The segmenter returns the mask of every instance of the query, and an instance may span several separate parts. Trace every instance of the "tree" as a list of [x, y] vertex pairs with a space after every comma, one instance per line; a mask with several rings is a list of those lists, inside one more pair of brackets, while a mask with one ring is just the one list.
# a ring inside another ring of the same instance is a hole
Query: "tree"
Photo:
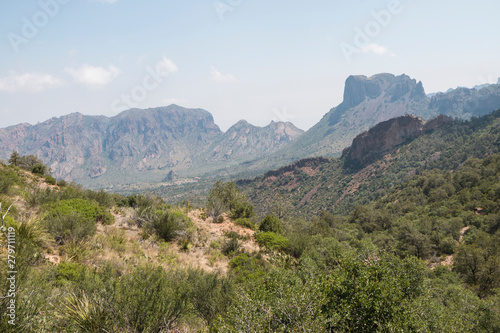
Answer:
[[244, 207], [244, 203], [247, 197], [241, 193], [233, 182], [224, 183], [220, 181], [217, 181], [210, 192], [206, 205], [207, 212], [215, 221], [222, 213], [228, 211], [235, 212], [242, 208], [243, 208], [241, 213], [249, 214], [253, 213], [253, 209], [250, 210], [249, 207]]
[[10, 165], [19, 166], [20, 156], [18, 152], [14, 150], [11, 155], [8, 161]]
[[260, 227], [259, 225], [259, 230], [265, 232], [273, 232], [278, 234], [282, 234], [283, 232], [283, 227], [280, 221], [275, 216], [271, 215], [267, 215], [261, 222]]

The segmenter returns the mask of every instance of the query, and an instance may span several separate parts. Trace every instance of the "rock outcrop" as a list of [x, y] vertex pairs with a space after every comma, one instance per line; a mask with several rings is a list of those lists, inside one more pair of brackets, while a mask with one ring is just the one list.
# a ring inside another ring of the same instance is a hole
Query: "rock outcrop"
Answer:
[[342, 157], [345, 161], [345, 166], [356, 169], [364, 166], [380, 158], [383, 154], [392, 150], [396, 147], [416, 138], [426, 132], [434, 130], [442, 126], [452, 119], [446, 116], [439, 116], [427, 122], [418, 117], [411, 115], [405, 115], [405, 116], [394, 118], [380, 123], [369, 130], [355, 137], [352, 143], [351, 147], [346, 148], [343, 152]]

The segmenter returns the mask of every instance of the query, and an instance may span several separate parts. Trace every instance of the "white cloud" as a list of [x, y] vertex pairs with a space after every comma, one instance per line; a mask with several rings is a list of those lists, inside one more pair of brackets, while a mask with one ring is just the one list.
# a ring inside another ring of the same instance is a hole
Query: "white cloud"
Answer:
[[231, 74], [223, 74], [219, 71], [213, 67], [211, 67], [211, 77], [213, 81], [223, 83], [227, 83], [234, 82], [236, 81], [233, 75]]
[[163, 56], [163, 59], [159, 62], [157, 63], [156, 68], [157, 73], [163, 76], [166, 76], [170, 74], [178, 71], [178, 68], [175, 63], [171, 60]]
[[97, 67], [86, 64], [78, 68], [65, 67], [65, 72], [72, 76], [73, 79], [77, 82], [88, 86], [93, 87], [103, 86], [111, 82], [114, 78], [120, 74], [120, 70], [116, 67], [112, 65], [109, 66], [108, 69], [101, 67]]
[[376, 43], [372, 43], [368, 45], [364, 47], [363, 46], [362, 52], [366, 54], [367, 53], [372, 53], [381, 56], [386, 56], [395, 57], [396, 55], [385, 47], [377, 44]]
[[99, 2], [110, 3], [114, 3], [118, 1], [119, 0], [94, 0], [92, 1]]
[[63, 85], [64, 81], [52, 75], [48, 74], [32, 72], [30, 73], [19, 74], [15, 72], [10, 72], [10, 76], [2, 78], [0, 78], [0, 91], [12, 92], [23, 91], [40, 91], [49, 89], [57, 87]]

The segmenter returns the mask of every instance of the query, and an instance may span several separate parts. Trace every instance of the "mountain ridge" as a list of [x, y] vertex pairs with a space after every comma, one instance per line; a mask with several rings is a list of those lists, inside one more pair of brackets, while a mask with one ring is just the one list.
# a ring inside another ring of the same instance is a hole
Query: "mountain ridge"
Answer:
[[[54, 176], [80, 182], [86, 185], [109, 185], [125, 182], [155, 181], [159, 182], [166, 177], [169, 171], [185, 171], [190, 169], [215, 141], [220, 142], [221, 146], [230, 146], [224, 143], [225, 135], [215, 123], [212, 114], [202, 109], [187, 109], [174, 104], [167, 107], [127, 110], [113, 117], [84, 115], [80, 113], [72, 113], [58, 118], [54, 117], [44, 122], [34, 125], [25, 123], [0, 129], [0, 142], [3, 148], [0, 157], [7, 160], [14, 149], [21, 153], [35, 155], [47, 164], [53, 170]], [[253, 154], [265, 154], [292, 140], [303, 132], [290, 123], [272, 123], [265, 127], [258, 127], [245, 122], [238, 122], [241, 129], [243, 125], [252, 130], [253, 138], [260, 138], [260, 146], [246, 145], [237, 149], [234, 153], [230, 151], [225, 157], [219, 156], [207, 162], [213, 163], [235, 159], [244, 159]], [[235, 134], [243, 136], [244, 132]], [[281, 132], [275, 129], [282, 128]]]

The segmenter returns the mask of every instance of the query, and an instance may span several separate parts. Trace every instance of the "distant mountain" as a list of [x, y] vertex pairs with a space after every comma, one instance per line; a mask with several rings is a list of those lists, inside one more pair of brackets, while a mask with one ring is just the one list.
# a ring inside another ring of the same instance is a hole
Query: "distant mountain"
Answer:
[[305, 132], [299, 129], [289, 122], [276, 122], [272, 121], [268, 126], [262, 127], [258, 127], [251, 124], [244, 120], [241, 120], [215, 139], [207, 148], [204, 152], [197, 157], [193, 163], [193, 167], [189, 171], [190, 173], [197, 172], [205, 172], [212, 170], [223, 169], [232, 165], [236, 165], [261, 158], [285, 146]]
[[500, 108], [500, 85], [492, 85], [480, 90], [459, 88], [446, 93], [439, 93], [430, 99], [425, 93], [422, 83], [410, 78], [406, 75], [396, 76], [389, 74], [379, 74], [371, 77], [361, 76], [351, 76], [346, 79], [343, 102], [329, 112], [314, 126], [296, 140], [270, 156], [276, 165], [290, 163], [302, 158], [321, 156], [337, 156], [351, 143], [355, 136], [378, 123], [389, 119], [407, 114], [415, 115], [425, 120], [433, 118], [439, 115], [445, 115], [462, 119], [468, 119], [473, 116], [481, 116]]
[[453, 171], [470, 158], [481, 158], [500, 152], [500, 109], [488, 115], [465, 122], [441, 116], [426, 122], [414, 116], [402, 116], [381, 123], [356, 137], [349, 148], [345, 150], [341, 158], [326, 158], [320, 157], [304, 159], [254, 178], [240, 180], [235, 183], [250, 199], [258, 214], [268, 213], [277, 207], [287, 215], [304, 217], [317, 215], [323, 210], [339, 213], [349, 212], [356, 204], [366, 204], [382, 197], [413, 175], [436, 168], [442, 171]]
[[132, 109], [121, 113], [115, 117], [87, 116], [77, 113], [49, 120], [37, 125], [24, 124], [0, 129], [0, 142], [2, 146], [0, 158], [7, 160], [13, 150], [17, 150], [22, 154], [32, 154], [37, 156], [51, 168], [55, 177], [73, 180], [85, 185], [102, 187], [117, 184], [148, 182], [161, 182], [173, 170], [178, 173], [186, 171], [201, 163], [207, 168], [212, 163], [237, 159], [241, 161], [256, 154], [260, 156], [274, 151], [295, 138], [303, 132], [289, 123], [272, 123], [263, 129], [241, 121], [224, 134], [214, 122], [211, 113], [201, 109], [188, 109], [175, 105], [144, 110]]

